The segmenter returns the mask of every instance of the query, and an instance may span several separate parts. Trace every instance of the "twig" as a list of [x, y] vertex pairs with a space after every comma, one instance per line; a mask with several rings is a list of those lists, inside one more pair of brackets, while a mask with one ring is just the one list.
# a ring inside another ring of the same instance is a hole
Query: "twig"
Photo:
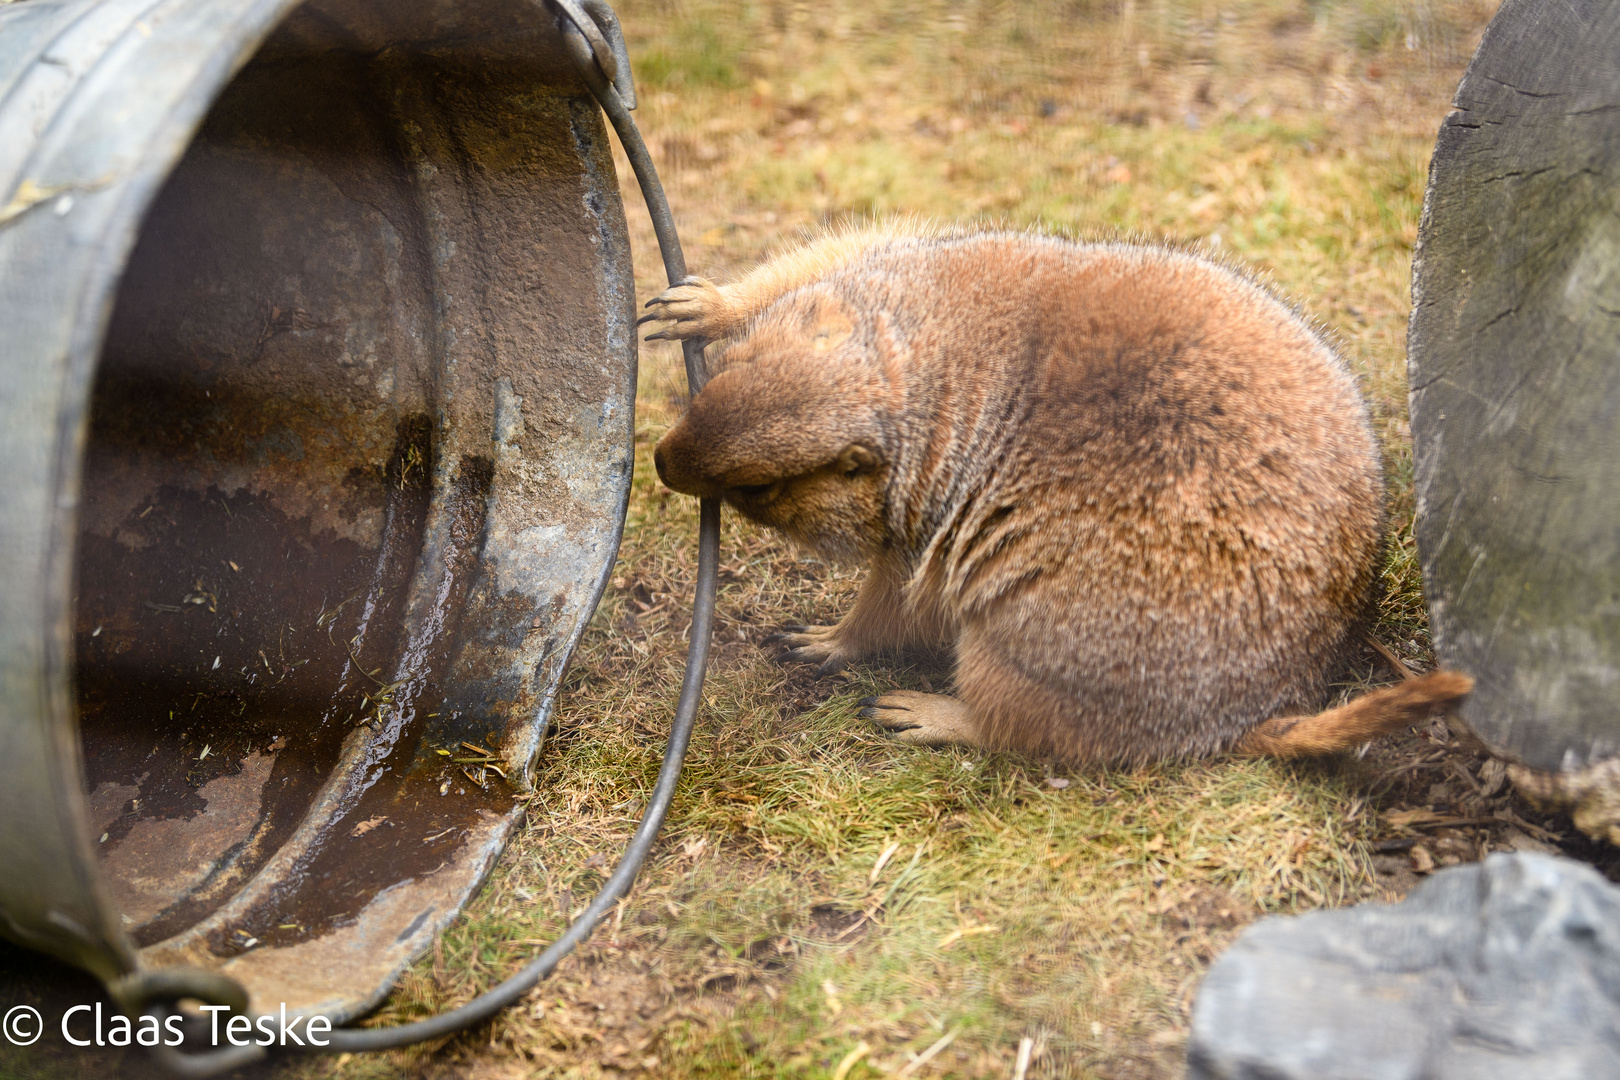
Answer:
[[1455, 818], [1443, 818], [1426, 821], [1417, 821], [1406, 823], [1405, 827], [1417, 830], [1424, 830], [1438, 828], [1455, 828], [1474, 827], [1497, 824], [1501, 822], [1500, 817], [1474, 817], [1470, 818], [1459, 817]]
[[1403, 680], [1411, 680], [1417, 677], [1395, 653], [1379, 641], [1369, 632], [1363, 631], [1362, 636], [1365, 642], [1372, 647]]
[[938, 1040], [922, 1053], [894, 1074], [897, 1080], [904, 1080], [920, 1069], [950, 1045], [957, 1036], [958, 1031], [954, 1029]]
[[963, 938], [977, 935], [999, 933], [1001, 929], [998, 925], [978, 925], [972, 926], [960, 927], [941, 938], [936, 947], [942, 950], [947, 949], [957, 941]]
[[1562, 836], [1525, 820], [1509, 808], [1496, 812], [1495, 820], [1512, 825], [1543, 841], [1551, 843], [1558, 843], [1562, 841]]
[[900, 842], [896, 841], [887, 846], [874, 863], [869, 875], [869, 884], [875, 884], [882, 871], [892, 857], [901, 847]]
[[1032, 1056], [1034, 1044], [1034, 1040], [1027, 1036], [1021, 1039], [1019, 1046], [1017, 1059], [1013, 1076], [1013, 1080], [1025, 1080]]
[[1446, 755], [1444, 751], [1439, 751], [1431, 755], [1409, 762], [1397, 768], [1379, 775], [1379, 780], [1391, 781], [1408, 772], [1432, 766], [1444, 760]]
[[869, 1044], [863, 1040], [843, 1058], [833, 1073], [833, 1080], [845, 1080], [856, 1063], [870, 1053], [871, 1048]]

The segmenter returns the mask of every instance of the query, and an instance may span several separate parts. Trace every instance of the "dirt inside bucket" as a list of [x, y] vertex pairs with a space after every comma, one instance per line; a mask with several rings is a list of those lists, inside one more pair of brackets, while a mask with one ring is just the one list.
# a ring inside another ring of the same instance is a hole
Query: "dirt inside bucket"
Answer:
[[[159, 485], [130, 509], [111, 534], [81, 536], [76, 627], [80, 719], [89, 796], [105, 881], [133, 939], [143, 947], [181, 932], [221, 907], [281, 847], [304, 820], [358, 724], [394, 728], [389, 771], [422, 761], [412, 720], [435, 712], [441, 698], [431, 657], [412, 659], [429, 677], [396, 682], [405, 645], [400, 639], [409, 581], [420, 553], [429, 497], [430, 424], [421, 415], [400, 421], [393, 453], [383, 470], [353, 470], [346, 481], [355, 513], [380, 509], [381, 543], [375, 547], [286, 515], [271, 492]], [[324, 846], [277, 891], [298, 901], [286, 910], [266, 903], [212, 944], [217, 955], [230, 955], [252, 944], [301, 941], [356, 913], [383, 887], [440, 865], [457, 843], [468, 797], [502, 815], [511, 805], [500, 779], [486, 772], [482, 786], [447, 767], [472, 753], [458, 746], [402, 784], [370, 785], [331, 826], [359, 836], [378, 829], [400, 836], [392, 851], [365, 845], [372, 857], [345, 862]], [[129, 409], [99, 417], [85, 500], [100, 498], [97, 481], [124, 475], [118, 467], [95, 468], [96, 458], [116, 457]], [[474, 476], [464, 483], [464, 510], [477, 517], [480, 485]], [[313, 877], [319, 888], [296, 888]]]

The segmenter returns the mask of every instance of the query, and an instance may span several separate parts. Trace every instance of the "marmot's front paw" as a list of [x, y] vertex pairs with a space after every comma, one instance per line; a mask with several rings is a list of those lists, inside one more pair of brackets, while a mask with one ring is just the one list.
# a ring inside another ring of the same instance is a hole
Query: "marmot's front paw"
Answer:
[[823, 676], [843, 670], [854, 657], [839, 643], [836, 626], [809, 626], [796, 625], [785, 627], [783, 632], [770, 635], [761, 643], [767, 645], [782, 645], [788, 649], [777, 658], [785, 662], [804, 662], [820, 664], [816, 675]]
[[649, 313], [637, 320], [637, 326], [657, 320], [673, 324], [647, 336], [646, 340], [682, 340], [696, 338], [715, 340], [727, 336], [731, 329], [731, 313], [724, 295], [718, 287], [703, 277], [689, 276], [646, 303]]

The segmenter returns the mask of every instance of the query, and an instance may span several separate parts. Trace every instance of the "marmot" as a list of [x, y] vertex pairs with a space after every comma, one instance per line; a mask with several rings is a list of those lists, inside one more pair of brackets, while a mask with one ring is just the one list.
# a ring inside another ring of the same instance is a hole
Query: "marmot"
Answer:
[[1314, 716], [1340, 648], [1364, 615], [1380, 561], [1384, 492], [1379, 456], [1363, 402], [1341, 359], [1297, 313], [1241, 273], [1186, 252], [1132, 243], [1087, 243], [1016, 233], [910, 234], [879, 229], [841, 233], [778, 257], [729, 286], [691, 277], [650, 301], [648, 319], [672, 323], [651, 338], [735, 339], [714, 362], [715, 375], [655, 448], [656, 470], [674, 491], [716, 497], [826, 557], [870, 564], [854, 607], [836, 626], [789, 628], [786, 659], [820, 662], [824, 671], [898, 647], [954, 644], [956, 697], [899, 690], [864, 702], [866, 714], [907, 742], [1015, 749], [1075, 762], [1133, 764], [1230, 752], [1287, 756], [1343, 750], [1422, 718], [1471, 689], [1467, 676], [1437, 671]]

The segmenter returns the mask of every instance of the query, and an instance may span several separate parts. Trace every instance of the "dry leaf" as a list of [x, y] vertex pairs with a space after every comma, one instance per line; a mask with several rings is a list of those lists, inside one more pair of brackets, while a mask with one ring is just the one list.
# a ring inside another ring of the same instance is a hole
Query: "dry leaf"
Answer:
[[356, 825], [350, 833], [351, 837], [359, 837], [376, 828], [386, 821], [386, 816], [375, 816]]

